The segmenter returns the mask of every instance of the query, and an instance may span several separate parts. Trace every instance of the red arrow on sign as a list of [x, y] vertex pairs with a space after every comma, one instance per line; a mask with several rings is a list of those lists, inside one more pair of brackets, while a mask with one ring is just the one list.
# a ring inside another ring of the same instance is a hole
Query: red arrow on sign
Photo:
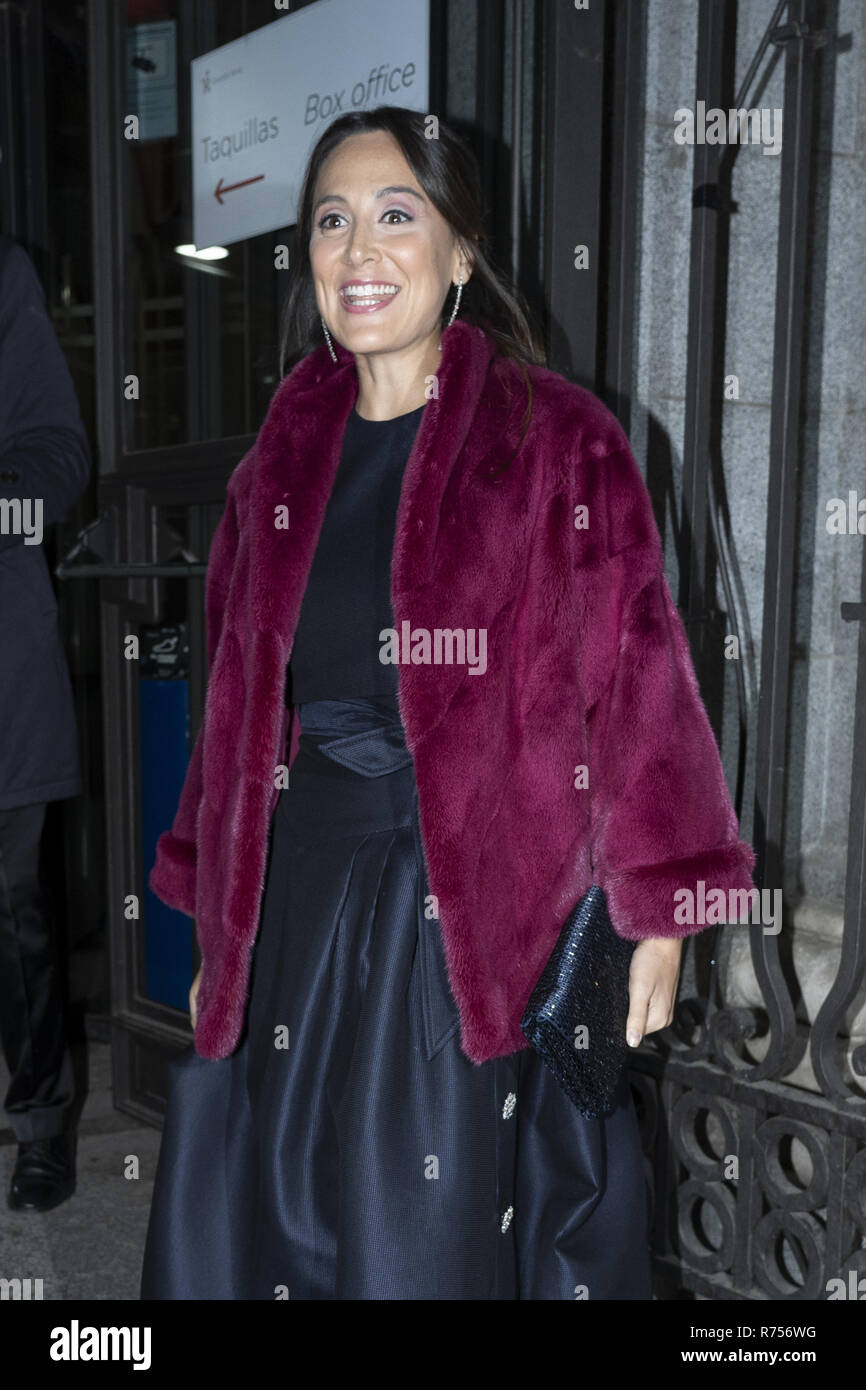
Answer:
[[217, 200], [222, 206], [223, 200], [223, 194], [248, 185], [264, 179], [265, 175], [260, 173], [260, 175], [241, 181], [232, 185], [224, 185], [221, 177], [214, 191]]

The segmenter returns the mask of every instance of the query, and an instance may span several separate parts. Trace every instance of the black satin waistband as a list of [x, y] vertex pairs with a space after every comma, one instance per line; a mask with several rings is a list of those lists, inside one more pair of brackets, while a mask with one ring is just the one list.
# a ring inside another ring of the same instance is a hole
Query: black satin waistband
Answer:
[[377, 777], [408, 765], [413, 760], [405, 742], [403, 726], [398, 712], [391, 706], [362, 698], [303, 702], [297, 705], [302, 737], [314, 737], [317, 751], [351, 770], [369, 777]]

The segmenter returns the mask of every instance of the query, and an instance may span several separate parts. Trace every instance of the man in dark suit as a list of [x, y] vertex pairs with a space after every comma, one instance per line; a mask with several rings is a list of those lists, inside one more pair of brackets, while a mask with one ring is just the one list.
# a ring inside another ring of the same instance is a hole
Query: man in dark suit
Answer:
[[68, 368], [49, 319], [40, 282], [26, 253], [10, 239], [0, 237], [0, 1039], [11, 1078], [4, 1106], [19, 1147], [7, 1201], [14, 1210], [47, 1210], [65, 1200], [74, 1190], [74, 1081], [64, 1019], [64, 962], [58, 950], [50, 889], [40, 871], [40, 846], [47, 802], [80, 794], [81, 787], [72, 692], [57, 625], [57, 605], [41, 542], [45, 528], [61, 519], [86, 486], [90, 469], [90, 454]]

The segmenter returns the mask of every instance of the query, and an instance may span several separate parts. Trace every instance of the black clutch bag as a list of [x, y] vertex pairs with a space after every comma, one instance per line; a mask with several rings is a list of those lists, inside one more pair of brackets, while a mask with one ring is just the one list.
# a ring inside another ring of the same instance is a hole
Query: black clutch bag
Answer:
[[529, 999], [521, 1024], [522, 1032], [580, 1112], [587, 1118], [600, 1118], [612, 1112], [627, 1053], [626, 1029], [629, 1007], [629, 971], [635, 943], [618, 936], [610, 921], [603, 889], [594, 883], [568, 916], [553, 951]]

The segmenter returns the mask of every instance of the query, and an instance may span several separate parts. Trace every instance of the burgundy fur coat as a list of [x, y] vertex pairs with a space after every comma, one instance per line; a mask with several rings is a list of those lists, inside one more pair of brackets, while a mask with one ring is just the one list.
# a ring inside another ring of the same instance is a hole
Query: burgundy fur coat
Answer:
[[[521, 1013], [569, 910], [593, 881], [590, 849], [616, 931], [629, 938], [682, 936], [703, 928], [674, 920], [676, 889], [751, 889], [752, 849], [740, 839], [715, 740], [697, 687], [685, 635], [664, 578], [661, 546], [647, 491], [621, 426], [597, 397], [548, 369], [530, 368], [534, 397], [529, 432], [509, 468], [494, 476], [518, 443], [527, 396], [520, 375], [479, 328], [458, 320], [443, 333], [441, 365], [404, 473], [392, 560], [392, 598], [396, 629], [486, 629], [486, 672], [472, 675], [467, 664], [403, 664], [398, 667], [399, 707], [417, 778], [419, 814], [430, 892], [435, 895], [452, 990], [460, 1012], [462, 1049], [476, 1063], [523, 1048]], [[225, 510], [212, 543], [206, 585], [206, 625], [210, 673], [204, 717], [171, 830], [161, 834], [149, 883], [160, 899], [194, 918], [203, 960], [194, 1046], [202, 1057], [221, 1058], [235, 1050], [244, 1019], [251, 952], [258, 928], [277, 769], [294, 758], [299, 737], [298, 718], [284, 707], [285, 673], [306, 581], [358, 386], [353, 356], [338, 345], [336, 365], [324, 345], [300, 362], [277, 388], [255, 445], [230, 476]], [[276, 523], [287, 505], [289, 528]]]

